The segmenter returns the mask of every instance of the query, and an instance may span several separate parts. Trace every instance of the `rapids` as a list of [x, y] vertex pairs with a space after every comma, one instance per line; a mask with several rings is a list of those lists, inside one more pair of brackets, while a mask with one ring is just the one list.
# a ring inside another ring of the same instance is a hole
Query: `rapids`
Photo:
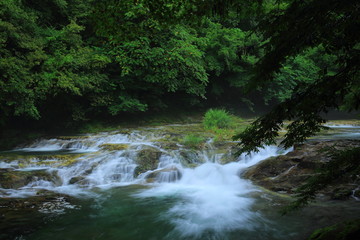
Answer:
[[[21, 172], [44, 171], [54, 178], [37, 178], [16, 189], [0, 188], [0, 198], [23, 198], [40, 195], [45, 192], [53, 192], [70, 196], [75, 200], [75, 204], [63, 203], [53, 210], [38, 212], [52, 216], [45, 226], [27, 235], [18, 235], [13, 239], [246, 239], [300, 239], [311, 231], [313, 212], [307, 212], [303, 218], [308, 223], [299, 223], [299, 217], [288, 217], [276, 220], [277, 213], [283, 200], [279, 200], [253, 185], [250, 181], [241, 178], [241, 171], [269, 157], [288, 153], [291, 149], [284, 150], [274, 146], [266, 146], [258, 152], [247, 155], [242, 155], [230, 162], [223, 160], [234, 143], [230, 143], [221, 149], [217, 148], [212, 138], [208, 138], [203, 147], [198, 149], [188, 149], [159, 128], [146, 128], [139, 130], [95, 134], [75, 137], [62, 137], [50, 139], [43, 139], [25, 146], [3, 153], [0, 168]], [[146, 161], [154, 160], [155, 167], [142, 168], [140, 159], [145, 156]], [[173, 143], [176, 147], [167, 147], [163, 143], [164, 138]], [[310, 229], [299, 230], [305, 227]], [[282, 221], [288, 222], [281, 225]]]

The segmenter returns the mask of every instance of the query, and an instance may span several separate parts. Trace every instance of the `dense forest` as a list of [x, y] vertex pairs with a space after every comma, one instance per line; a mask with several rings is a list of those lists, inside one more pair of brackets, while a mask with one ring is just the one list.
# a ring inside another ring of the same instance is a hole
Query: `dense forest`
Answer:
[[[36, 120], [44, 123], [82, 122], [101, 117], [120, 116], [125, 113], [160, 111], [168, 108], [191, 107], [245, 103], [249, 108], [255, 100], [259, 103], [282, 102], [289, 99], [294, 89], [300, 92], [321, 76], [335, 76], [341, 68], [344, 54], [343, 49], [330, 49], [326, 42], [318, 41], [315, 34], [309, 34], [307, 41], [314, 41], [296, 52], [286, 53], [288, 45], [302, 44], [289, 36], [283, 50], [284, 55], [274, 61], [275, 69], [268, 62], [258, 61], [268, 55], [274, 41], [280, 35], [269, 24], [281, 20], [279, 16], [287, 16], [287, 11], [292, 11], [291, 4], [300, 1], [227, 1], [223, 3], [215, 1], [142, 1], [47, 0], [43, 1], [25, 0], [2, 0], [0, 4], [0, 57], [0, 112], [0, 124], [2, 129], [18, 121], [22, 123]], [[346, 1], [352, 3], [329, 16], [329, 20], [345, 17], [341, 11], [358, 11], [358, 5], [353, 1]], [[304, 1], [308, 4], [319, 2], [318, 7], [325, 3], [329, 9], [341, 1]], [[356, 97], [358, 85], [345, 98], [350, 105]], [[294, 35], [293, 31], [301, 31], [284, 23], [278, 27]], [[301, 20], [300, 11], [291, 13], [294, 21]], [[267, 70], [272, 71], [271, 81], [264, 81]], [[359, 51], [358, 44], [348, 43], [352, 51]], [[356, 31], [355, 26], [349, 26], [350, 30]]]
[[[360, 98], [360, 0], [64, 0], [0, 0], [0, 239], [26, 239], [47, 239], [55, 237], [73, 239], [198, 239], [255, 239], [303, 239], [317, 228], [336, 223], [337, 219], [359, 218], [360, 184], [360, 121], [353, 119], [325, 124], [330, 111], [350, 112], [359, 118]], [[310, 239], [334, 239], [333, 228], [346, 229], [336, 239], [356, 239], [360, 234], [360, 223], [358, 219], [343, 226], [325, 228], [323, 232], [315, 232]], [[156, 122], [145, 121], [163, 115], [178, 118], [174, 113], [187, 114], [189, 121]], [[304, 217], [287, 213], [303, 208]], [[322, 204], [306, 206], [319, 199]], [[279, 211], [288, 216], [279, 219]]]

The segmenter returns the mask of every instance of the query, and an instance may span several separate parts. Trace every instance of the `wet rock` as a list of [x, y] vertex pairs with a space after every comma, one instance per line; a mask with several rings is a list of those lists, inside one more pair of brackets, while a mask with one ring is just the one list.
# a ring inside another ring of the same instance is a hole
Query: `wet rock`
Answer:
[[[252, 180], [254, 183], [272, 191], [283, 192], [291, 194], [310, 177], [316, 174], [316, 169], [318, 169], [331, 160], [322, 149], [332, 147], [336, 149], [344, 149], [350, 147], [355, 147], [360, 146], [360, 141], [352, 140], [338, 140], [336, 141], [315, 141], [295, 146], [293, 151], [285, 155], [269, 158], [249, 168], [242, 173], [242, 177]], [[330, 199], [347, 199], [352, 195], [352, 191], [358, 186], [352, 182], [348, 181], [350, 179], [344, 179], [344, 182], [338, 182], [324, 189], [319, 193]]]
[[226, 141], [215, 141], [213, 144], [216, 149], [221, 149], [232, 150], [236, 150], [236, 144], [237, 144], [236, 142]]
[[69, 180], [69, 184], [77, 184], [84, 185], [88, 184], [88, 182], [84, 176], [76, 176], [78, 177], [74, 177]]
[[232, 162], [234, 162], [238, 161], [238, 156], [235, 154], [237, 151], [238, 150], [234, 142], [231, 144], [224, 145], [228, 147], [225, 149], [225, 153], [222, 156], [220, 160], [220, 163], [225, 164]]
[[77, 141], [72, 141], [64, 144], [62, 147], [62, 148], [71, 150], [72, 149], [87, 149], [96, 144], [96, 142], [87, 140], [86, 141], [82, 140], [75, 140]]
[[57, 139], [64, 140], [72, 140], [87, 139], [91, 137], [87, 135], [82, 135], [80, 136], [56, 136]]
[[179, 149], [179, 147], [177, 143], [175, 142], [162, 139], [156, 141], [157, 146], [158, 146], [163, 149], [168, 150], [175, 150]]
[[173, 182], [178, 180], [181, 179], [182, 175], [181, 171], [177, 168], [175, 167], [171, 167], [169, 168], [165, 168], [160, 170], [156, 170], [148, 175], [146, 176], [147, 182]]
[[204, 162], [204, 159], [201, 158], [199, 152], [195, 150], [189, 150], [185, 149], [180, 152], [181, 163], [185, 166], [188, 167], [195, 167]]
[[135, 160], [138, 165], [135, 169], [134, 171], [134, 175], [137, 176], [140, 174], [150, 170], [154, 170], [157, 168], [159, 161], [160, 157], [162, 153], [161, 151], [155, 148], [148, 147], [143, 149], [139, 151]]
[[103, 144], [99, 146], [101, 149], [111, 151], [116, 151], [125, 150], [129, 148], [129, 145], [127, 144], [113, 144], [107, 143], [109, 144]]
[[[85, 155], [84, 153], [80, 154], [65, 154], [59, 155], [61, 154], [55, 155], [37, 155], [31, 158], [31, 164], [36, 165], [46, 165], [56, 167], [60, 167], [69, 166], [76, 163], [81, 157]], [[24, 167], [29, 163], [24, 163], [19, 166]]]
[[17, 189], [21, 187], [23, 187], [34, 181], [42, 180], [49, 181], [55, 184], [55, 185], [59, 185], [61, 184], [61, 180], [55, 173], [46, 171], [47, 170], [37, 170], [35, 171], [10, 171], [0, 172], [0, 187], [6, 189]]

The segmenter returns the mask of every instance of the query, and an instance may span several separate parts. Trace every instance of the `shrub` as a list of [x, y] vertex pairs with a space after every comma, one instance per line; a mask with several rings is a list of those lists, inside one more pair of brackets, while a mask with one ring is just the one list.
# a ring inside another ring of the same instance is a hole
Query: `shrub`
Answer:
[[202, 144], [204, 141], [204, 139], [202, 137], [190, 134], [191, 135], [187, 135], [183, 138], [182, 143], [184, 145], [191, 148], [199, 148]]
[[230, 128], [232, 125], [232, 118], [228, 113], [228, 112], [222, 109], [209, 109], [205, 114], [203, 122], [205, 129], [224, 128]]

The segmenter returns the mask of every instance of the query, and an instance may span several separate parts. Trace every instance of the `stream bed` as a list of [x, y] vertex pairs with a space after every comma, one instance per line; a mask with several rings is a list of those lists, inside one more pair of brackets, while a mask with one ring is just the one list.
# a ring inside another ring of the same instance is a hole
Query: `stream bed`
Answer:
[[[359, 218], [360, 202], [329, 201], [312, 205], [299, 212], [294, 212], [282, 217], [278, 211], [289, 202], [289, 198], [267, 192], [241, 177], [241, 173], [247, 168], [269, 157], [287, 153], [293, 149], [282, 149], [275, 146], [267, 146], [259, 152], [235, 158], [231, 155], [235, 142], [216, 143], [211, 137], [205, 138], [203, 144], [197, 148], [189, 148], [183, 145], [181, 141], [185, 134], [196, 131], [198, 125], [173, 125], [165, 127], [143, 128], [76, 136], [65, 136], [40, 140], [10, 151], [2, 152], [0, 157], [0, 175], [9, 178], [12, 182], [1, 180], [4, 185], [0, 189], [0, 239], [37, 240], [46, 239], [115, 239], [230, 239], [306, 239], [315, 229], [348, 219]], [[334, 131], [317, 137], [318, 139], [337, 138], [359, 138], [360, 128], [352, 126], [333, 126]]]

